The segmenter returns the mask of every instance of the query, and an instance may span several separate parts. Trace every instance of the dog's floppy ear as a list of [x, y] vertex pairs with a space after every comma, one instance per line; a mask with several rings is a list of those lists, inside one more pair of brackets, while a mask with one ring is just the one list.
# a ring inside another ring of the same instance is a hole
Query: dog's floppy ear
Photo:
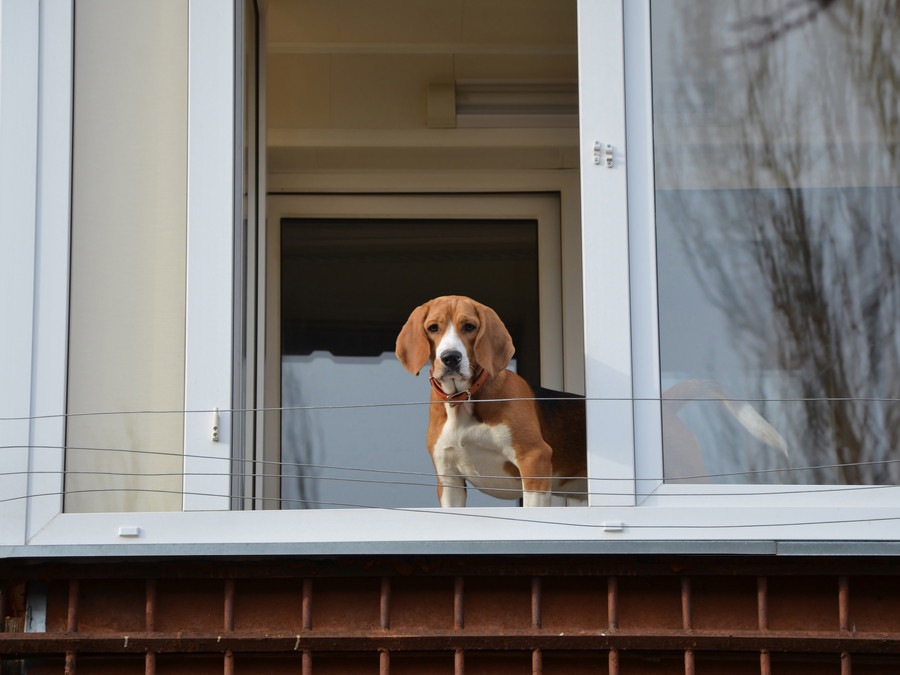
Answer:
[[397, 339], [395, 352], [402, 365], [410, 372], [417, 375], [430, 358], [430, 344], [425, 333], [424, 323], [428, 309], [430, 303], [425, 303], [414, 310], [401, 330]]
[[492, 375], [496, 375], [508, 366], [515, 350], [511, 337], [504, 324], [494, 310], [477, 302], [476, 309], [479, 315], [480, 323], [474, 344], [474, 353], [478, 364]]

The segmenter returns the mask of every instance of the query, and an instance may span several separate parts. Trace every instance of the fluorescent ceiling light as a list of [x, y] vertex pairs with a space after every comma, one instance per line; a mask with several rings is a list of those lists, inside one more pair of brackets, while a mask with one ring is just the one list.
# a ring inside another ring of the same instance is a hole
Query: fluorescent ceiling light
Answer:
[[428, 87], [428, 123], [431, 128], [464, 127], [489, 127], [493, 128], [512, 127], [578, 127], [578, 91], [577, 82], [573, 80], [460, 80], [453, 84], [433, 84]]

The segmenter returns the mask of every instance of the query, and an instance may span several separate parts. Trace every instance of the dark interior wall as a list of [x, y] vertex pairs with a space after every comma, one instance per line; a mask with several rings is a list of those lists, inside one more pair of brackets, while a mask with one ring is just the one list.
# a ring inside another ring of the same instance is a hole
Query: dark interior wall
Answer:
[[414, 308], [432, 298], [442, 295], [467, 295], [494, 308], [509, 329], [516, 346], [519, 372], [539, 385], [540, 367], [537, 222], [524, 220], [390, 220], [342, 219], [316, 220], [292, 219], [282, 222], [282, 354], [307, 354], [321, 349], [337, 356], [374, 356], [393, 351], [397, 334]]

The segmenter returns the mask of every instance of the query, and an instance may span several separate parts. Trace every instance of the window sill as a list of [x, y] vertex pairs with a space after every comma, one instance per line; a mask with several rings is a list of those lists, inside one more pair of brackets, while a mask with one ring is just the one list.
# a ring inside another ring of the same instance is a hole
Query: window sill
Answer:
[[900, 555], [896, 525], [900, 517], [896, 509], [866, 507], [800, 508], [641, 507], [518, 509], [321, 510], [315, 511], [60, 514], [26, 543], [0, 546], [0, 558], [131, 556], [226, 556], [438, 554], [659, 554], [834, 555]]

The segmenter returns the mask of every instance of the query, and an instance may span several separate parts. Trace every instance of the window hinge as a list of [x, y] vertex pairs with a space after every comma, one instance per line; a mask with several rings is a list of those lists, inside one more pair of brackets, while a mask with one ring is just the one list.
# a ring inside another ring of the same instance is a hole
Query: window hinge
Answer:
[[599, 141], [595, 141], [593, 148], [593, 161], [595, 165], [601, 165], [601, 158], [605, 159], [606, 168], [613, 168], [613, 149], [610, 144], [602, 145]]

